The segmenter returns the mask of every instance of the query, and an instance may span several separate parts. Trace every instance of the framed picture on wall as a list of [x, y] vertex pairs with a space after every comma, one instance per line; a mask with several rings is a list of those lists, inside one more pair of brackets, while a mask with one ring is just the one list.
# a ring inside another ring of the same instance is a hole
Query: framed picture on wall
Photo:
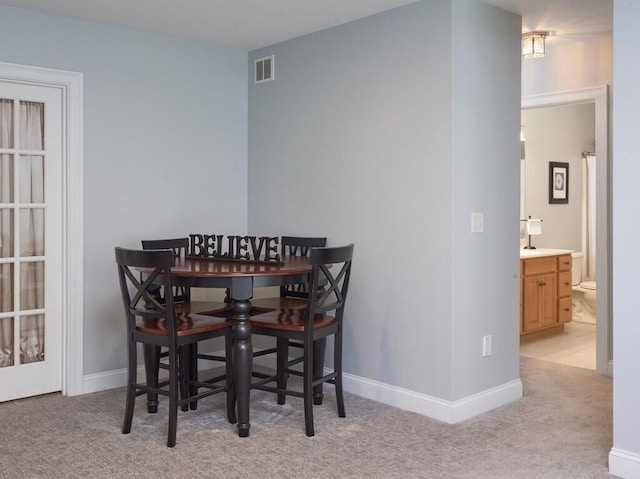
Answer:
[[567, 204], [569, 200], [569, 164], [560, 162], [549, 162], [549, 204]]

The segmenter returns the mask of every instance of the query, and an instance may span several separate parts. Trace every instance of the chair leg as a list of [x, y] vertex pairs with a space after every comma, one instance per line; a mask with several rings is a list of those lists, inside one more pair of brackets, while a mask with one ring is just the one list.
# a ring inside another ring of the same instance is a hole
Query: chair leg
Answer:
[[235, 385], [233, 375], [232, 346], [232, 338], [230, 334], [225, 335], [225, 356], [227, 395], [226, 393], [227, 413], [228, 420], [231, 424], [235, 424], [237, 422], [236, 411], [236, 396]]
[[137, 378], [137, 344], [130, 338], [128, 346], [128, 369], [127, 392], [125, 408], [125, 412], [122, 429], [122, 434], [130, 434], [136, 396], [136, 390], [135, 385]]
[[304, 349], [303, 372], [303, 395], [304, 405], [305, 425], [306, 435], [310, 437], [314, 436], [313, 411], [313, 348], [305, 347]]
[[[191, 368], [191, 356], [190, 345], [186, 345], [178, 348], [178, 384], [180, 392], [180, 397], [184, 399], [188, 398], [190, 393], [190, 388], [189, 383]], [[189, 405], [187, 402], [181, 405], [181, 411], [189, 411]]]
[[[313, 360], [314, 368], [313, 374], [314, 380], [323, 377], [324, 373], [324, 363], [326, 347], [326, 338], [322, 338], [313, 342], [313, 353], [314, 357]], [[316, 405], [321, 405], [323, 401], [323, 382], [314, 387], [313, 398], [313, 403]]]
[[169, 355], [169, 411], [168, 432], [167, 447], [174, 447], [176, 443], [177, 423], [178, 383], [178, 358], [175, 352], [170, 350]]
[[[198, 371], [198, 360], [197, 356], [198, 352], [198, 347], [197, 342], [193, 344], [189, 345], [189, 376], [188, 380], [193, 381], [197, 381], [199, 376]], [[198, 387], [195, 385], [191, 385], [189, 388], [189, 393], [191, 397], [192, 397], [198, 394]], [[197, 401], [192, 401], [194, 402], [189, 403], [189, 407], [192, 411], [197, 409]]]
[[[277, 388], [281, 390], [286, 390], [288, 379], [288, 375], [286, 371], [288, 360], [288, 339], [284, 338], [277, 338]], [[286, 394], [283, 392], [277, 394], [277, 404], [284, 405], [286, 401]]]
[[342, 371], [342, 331], [340, 328], [335, 335], [334, 348], [334, 369], [337, 373], [335, 380], [335, 390], [339, 417], [346, 417], [343, 394]]
[[[159, 379], [159, 374], [160, 354], [161, 350], [160, 346], [156, 346], [149, 344], [143, 344], [143, 351], [145, 366], [146, 384], [151, 387], [157, 387]], [[158, 393], [147, 393], [147, 407], [148, 413], [156, 413], [158, 408]]]

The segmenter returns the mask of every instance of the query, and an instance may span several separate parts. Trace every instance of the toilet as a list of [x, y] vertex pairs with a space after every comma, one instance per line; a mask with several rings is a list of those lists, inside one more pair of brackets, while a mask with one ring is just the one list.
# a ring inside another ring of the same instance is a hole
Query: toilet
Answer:
[[572, 320], [578, 322], [592, 324], [596, 324], [596, 281], [583, 281], [582, 267], [584, 254], [581, 252], [572, 252], [572, 305], [573, 307]]

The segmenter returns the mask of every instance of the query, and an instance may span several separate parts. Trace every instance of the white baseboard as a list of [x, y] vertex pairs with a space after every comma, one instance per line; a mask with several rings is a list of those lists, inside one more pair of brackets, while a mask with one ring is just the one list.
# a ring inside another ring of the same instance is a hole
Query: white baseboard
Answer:
[[[83, 375], [83, 384], [82, 393], [86, 394], [125, 386], [127, 382], [127, 368], [100, 373]], [[144, 377], [144, 366], [138, 366], [138, 375]]]
[[[518, 400], [522, 397], [522, 382], [518, 379], [457, 401], [448, 401], [394, 386], [345, 373], [342, 377], [345, 391], [379, 402], [410, 411], [441, 421], [452, 424], [468, 419], [496, 408]], [[126, 386], [127, 369], [123, 368], [118, 370], [84, 376], [83, 385], [83, 393], [91, 393]], [[255, 359], [257, 365], [274, 368], [273, 358], [260, 357]], [[138, 377], [140, 381], [144, 381], [144, 366], [138, 366]], [[203, 367], [207, 367], [205, 362]]]
[[448, 401], [394, 386], [348, 374], [343, 374], [343, 384], [345, 391], [402, 409], [410, 411], [451, 424], [457, 423], [518, 400], [522, 398], [522, 385], [520, 378], [457, 401]]
[[609, 456], [609, 474], [627, 479], [633, 479], [640, 478], [640, 454], [634, 453], [615, 448], [611, 449]]
[[[126, 386], [127, 382], [127, 368], [109, 371], [101, 373], [86, 375], [83, 378], [83, 389], [82, 394], [86, 394]], [[145, 374], [144, 365], [139, 365], [137, 369], [137, 379], [140, 383], [145, 381]], [[200, 361], [199, 370], [205, 370], [210, 368], [213, 363], [206, 361]], [[160, 370], [159, 375], [161, 379], [167, 377], [167, 370]], [[224, 351], [217, 351], [212, 353], [213, 355], [224, 356]], [[262, 364], [261, 358], [257, 358], [255, 364]], [[265, 361], [265, 365], [270, 365]]]

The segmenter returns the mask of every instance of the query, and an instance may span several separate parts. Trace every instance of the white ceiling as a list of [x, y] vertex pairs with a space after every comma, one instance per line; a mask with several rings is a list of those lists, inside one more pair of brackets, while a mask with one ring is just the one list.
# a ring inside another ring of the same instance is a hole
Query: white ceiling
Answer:
[[[0, 4], [95, 22], [173, 36], [213, 45], [235, 48], [248, 51], [355, 20], [389, 9], [415, 2], [417, 0], [80, 0], [0, 0]], [[523, 15], [523, 31], [542, 30], [553, 31], [554, 37], [549, 41], [580, 41], [612, 33], [612, 0], [482, 0], [486, 3]]]
[[548, 31], [553, 35], [547, 39], [549, 43], [560, 43], [591, 40], [598, 37], [611, 35], [613, 28], [613, 0], [481, 0], [485, 3], [522, 15], [522, 33], [539, 30]]

